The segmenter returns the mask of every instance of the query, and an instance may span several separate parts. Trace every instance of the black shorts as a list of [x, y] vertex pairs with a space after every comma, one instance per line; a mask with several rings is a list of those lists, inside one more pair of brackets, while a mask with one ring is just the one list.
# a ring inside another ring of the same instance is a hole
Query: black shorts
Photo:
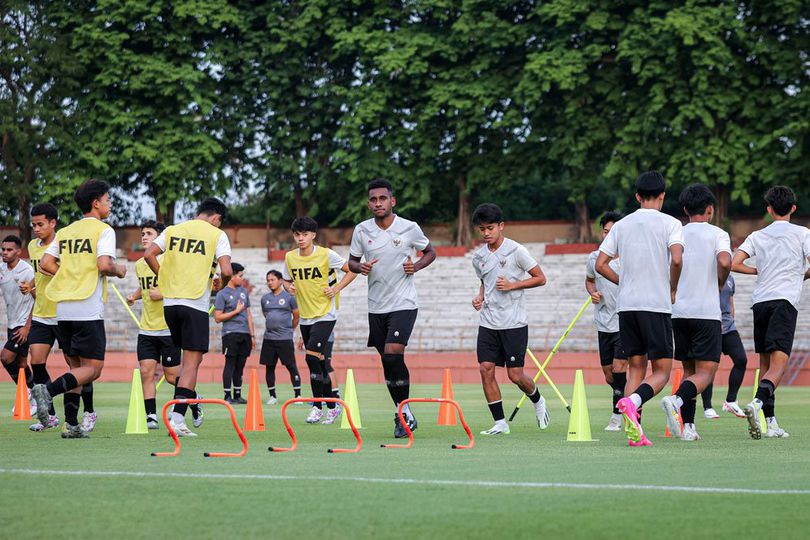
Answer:
[[263, 339], [260, 355], [260, 364], [274, 368], [279, 360], [287, 367], [296, 366], [295, 353], [293, 340], [273, 340]]
[[599, 353], [601, 366], [607, 366], [612, 365], [614, 359], [627, 360], [627, 356], [624, 351], [621, 340], [620, 332], [600, 332], [598, 334]]
[[739, 362], [742, 363], [747, 363], [747, 354], [738, 332], [735, 330], [722, 335], [722, 353], [728, 356], [733, 360], [735, 364]]
[[180, 366], [181, 362], [181, 350], [175, 346], [170, 336], [156, 336], [139, 334], [137, 342], [137, 357], [138, 361], [151, 360], [159, 362], [165, 367], [173, 367]]
[[222, 336], [222, 345], [223, 353], [226, 358], [234, 358], [243, 359], [248, 357], [252, 349], [252, 338], [250, 334], [244, 333], [229, 333]]
[[653, 360], [673, 358], [673, 340], [671, 314], [645, 311], [625, 311], [619, 313], [620, 329], [620, 337], [624, 350], [628, 357], [646, 355], [649, 360]]
[[33, 319], [28, 339], [28, 345], [43, 344], [53, 347], [54, 343], [58, 342], [60, 349], [64, 349], [63, 342], [59, 329], [58, 324], [50, 325], [34, 320]]
[[164, 306], [164, 317], [171, 334], [172, 340], [175, 346], [184, 350], [208, 352], [209, 346], [209, 318], [207, 313], [187, 306]]
[[387, 313], [368, 313], [369, 325], [369, 336], [367, 346], [375, 348], [382, 356], [386, 343], [392, 343], [401, 344], [407, 346], [411, 334], [417, 317], [417, 309], [411, 310], [404, 310]]
[[305, 346], [305, 350], [325, 354], [326, 349], [328, 344], [328, 340], [334, 328], [336, 321], [320, 321], [313, 324], [300, 324], [300, 329], [303, 341]]
[[15, 332], [23, 327], [7, 328], [7, 340], [3, 348], [10, 351], [14, 354], [27, 359], [30, 341], [30, 331], [29, 334], [29, 338], [21, 343], [17, 342], [14, 337]]
[[781, 351], [789, 356], [792, 351], [798, 313], [791, 303], [786, 300], [779, 299], [757, 303], [753, 307], [754, 336], [755, 352], [760, 353], [767, 353], [775, 351]]
[[479, 363], [490, 362], [502, 367], [523, 367], [528, 343], [528, 327], [498, 330], [490, 329], [479, 325], [477, 340], [477, 357]]
[[722, 329], [721, 322], [716, 320], [679, 318], [674, 318], [672, 324], [674, 339], [674, 358], [679, 361], [706, 361], [719, 362], [722, 349]]
[[58, 330], [62, 337], [63, 352], [68, 356], [72, 356], [101, 361], [105, 360], [106, 342], [104, 320], [91, 320], [89, 321], [58, 321]]
[[327, 373], [332, 373], [335, 371], [332, 365], [332, 353], [334, 345], [334, 341], [328, 341], [323, 353], [324, 355], [324, 360], [326, 365], [326, 369]]

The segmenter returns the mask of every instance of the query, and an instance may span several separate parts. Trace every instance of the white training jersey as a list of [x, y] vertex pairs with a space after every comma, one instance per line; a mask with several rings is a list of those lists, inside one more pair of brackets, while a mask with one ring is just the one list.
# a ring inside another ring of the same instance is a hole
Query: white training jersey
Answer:
[[495, 330], [521, 328], [528, 325], [528, 318], [525, 303], [525, 290], [501, 291], [497, 290], [497, 279], [502, 276], [511, 281], [525, 280], [528, 271], [538, 266], [537, 261], [533, 258], [525, 247], [506, 237], [496, 251], [491, 251], [486, 244], [476, 249], [472, 258], [472, 263], [478, 278], [484, 283], [484, 302], [480, 312], [480, 326]]
[[32, 294], [23, 295], [19, 289], [21, 281], [29, 282], [34, 279], [34, 269], [27, 261], [20, 259], [12, 270], [6, 263], [0, 261], [0, 287], [6, 306], [6, 313], [8, 321], [8, 328], [12, 329], [25, 325], [33, 308], [35, 299]]
[[800, 303], [804, 277], [810, 255], [810, 229], [785, 221], [776, 221], [762, 229], [754, 232], [738, 248], [752, 257], [756, 257], [757, 278], [751, 299], [752, 304], [781, 299], [788, 300], [798, 311]]
[[354, 229], [349, 254], [355, 257], [364, 257], [366, 261], [377, 260], [368, 276], [368, 313], [390, 313], [396, 311], [418, 309], [418, 301], [413, 275], [409, 275], [404, 272], [403, 266], [409, 256], [415, 261], [416, 251], [423, 250], [430, 242], [417, 223], [395, 215], [392, 224], [384, 230], [379, 227], [373, 218], [358, 224]]
[[671, 313], [672, 309], [670, 289], [670, 247], [676, 244], [684, 245], [681, 221], [656, 210], [641, 208], [615, 223], [599, 249], [611, 257], [620, 257], [622, 272], [619, 285], [618, 304], [618, 311], [643, 311], [665, 313]]
[[686, 224], [683, 228], [684, 245], [683, 268], [679, 280], [675, 303], [672, 308], [672, 318], [716, 320], [721, 322], [722, 314], [720, 306], [720, 290], [717, 257], [721, 252], [731, 255], [730, 238], [727, 232], [709, 223], [698, 222]]
[[[619, 332], [619, 320], [617, 308], [618, 302], [618, 294], [619, 286], [615, 284], [597, 272], [595, 266], [600, 250], [595, 250], [589, 256], [586, 265], [586, 275], [589, 279], [593, 279], [595, 283], [597, 291], [602, 294], [602, 298], [599, 304], [594, 305], [594, 323], [598, 332], [611, 333]], [[618, 274], [620, 274], [620, 266], [619, 259], [614, 259], [610, 261], [609, 266]]]

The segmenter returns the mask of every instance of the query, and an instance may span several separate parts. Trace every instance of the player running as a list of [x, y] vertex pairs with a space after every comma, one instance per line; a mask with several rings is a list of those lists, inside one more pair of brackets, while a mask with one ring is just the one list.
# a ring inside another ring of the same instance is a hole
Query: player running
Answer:
[[520, 388], [534, 404], [537, 422], [540, 429], [546, 429], [550, 423], [545, 401], [534, 381], [523, 370], [528, 341], [528, 317], [525, 304], [525, 290], [545, 285], [546, 279], [539, 265], [525, 247], [503, 235], [504, 223], [502, 211], [496, 204], [486, 203], [478, 206], [472, 216], [473, 223], [480, 231], [484, 244], [474, 252], [472, 262], [476, 275], [480, 281], [479, 293], [472, 301], [473, 308], [481, 313], [477, 341], [477, 354], [484, 393], [495, 424], [490, 429], [480, 432], [485, 435], [510, 434], [510, 428], [505, 418], [500, 389], [495, 376], [496, 366], [505, 367], [510, 381]]
[[298, 305], [295, 297], [284, 289], [282, 273], [276, 270], [269, 270], [266, 275], [267, 286], [270, 291], [261, 298], [261, 308], [265, 318], [265, 331], [260, 356], [260, 364], [266, 366], [266, 383], [270, 397], [266, 404], [273, 405], [278, 402], [277, 395], [275, 369], [279, 360], [289, 373], [295, 399], [301, 396], [301, 381], [295, 358], [294, 331], [298, 326], [299, 320], [299, 314]]
[[[368, 277], [369, 347], [374, 347], [380, 355], [387, 387], [396, 409], [400, 403], [409, 397], [410, 379], [404, 356], [407, 344], [417, 317], [418, 303], [413, 274], [425, 268], [435, 260], [436, 254], [428, 239], [417, 224], [393, 213], [396, 202], [391, 184], [385, 180], [378, 179], [370, 182], [367, 189], [368, 197], [368, 207], [374, 217], [357, 225], [353, 232], [350, 250], [349, 265], [350, 270]], [[399, 438], [407, 437], [407, 433], [395, 411], [394, 418], [395, 425], [394, 437]], [[417, 428], [416, 420], [406, 403], [403, 413], [411, 431]], [[414, 263], [413, 258], [420, 249], [424, 255]]]

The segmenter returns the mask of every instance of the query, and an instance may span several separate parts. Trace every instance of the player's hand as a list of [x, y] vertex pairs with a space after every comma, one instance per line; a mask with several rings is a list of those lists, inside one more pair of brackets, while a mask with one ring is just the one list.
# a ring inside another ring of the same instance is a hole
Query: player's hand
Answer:
[[22, 295], [27, 295], [33, 291], [34, 287], [35, 280], [32, 279], [31, 281], [19, 281], [19, 289]]
[[131, 294], [126, 297], [126, 301], [128, 305], [132, 306], [135, 302], [136, 300], [133, 294]]
[[496, 283], [496, 290], [504, 292], [511, 291], [513, 284], [507, 278], [503, 276], [498, 276]]
[[126, 276], [127, 272], [127, 268], [125, 265], [121, 264], [117, 264], [116, 267], [116, 274], [118, 278], [123, 278]]
[[287, 289], [290, 294], [295, 295], [296, 295], [297, 290], [296, 286], [294, 282], [290, 282], [292, 283], [289, 283], [289, 288]]
[[591, 294], [592, 303], [596, 305], [600, 303], [602, 298], [602, 296], [601, 292], [597, 291], [596, 291], [592, 293]]
[[256, 341], [255, 337], [252, 337], [251, 339], [252, 347], [251, 345], [251, 350], [255, 350], [256, 348]]
[[235, 313], [241, 313], [245, 308], [245, 303], [241, 300], [240, 299], [237, 303], [235, 311], [237, 312]]
[[323, 291], [324, 295], [330, 298], [334, 298], [337, 293], [333, 287], [326, 286], [328, 287], [324, 287]]
[[413, 260], [412, 260], [411, 256], [408, 256], [404, 264], [403, 263], [403, 268], [406, 275], [412, 275], [415, 273], [415, 269]]
[[474, 297], [472, 301], [472, 305], [473, 307], [476, 311], [480, 311], [483, 305], [484, 299], [485, 298], [481, 295], [477, 295], [479, 296]]
[[298, 350], [302, 351], [305, 349], [304, 344], [304, 342], [302, 337], [299, 337], [299, 338], [296, 345]]
[[217, 274], [216, 274], [212, 281], [212, 292], [215, 293], [222, 289], [222, 284], [221, 277]]
[[362, 275], [367, 276], [371, 271], [373, 267], [378, 261], [378, 259], [374, 259], [374, 260], [361, 263], [360, 267]]
[[30, 330], [30, 325], [25, 325], [17, 329], [14, 333], [14, 339], [16, 343], [21, 344], [25, 343], [28, 339], [28, 337]]
[[153, 287], [149, 289], [149, 298], [153, 301], [158, 301], [162, 299], [163, 298], [162, 294], [159, 289]]

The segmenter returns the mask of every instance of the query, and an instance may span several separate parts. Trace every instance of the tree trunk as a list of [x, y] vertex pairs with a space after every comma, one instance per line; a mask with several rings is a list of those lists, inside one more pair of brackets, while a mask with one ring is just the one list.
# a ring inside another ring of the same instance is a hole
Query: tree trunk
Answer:
[[577, 238], [576, 239], [577, 243], [586, 243], [590, 241], [592, 236], [591, 226], [589, 218], [589, 213], [587, 204], [583, 197], [583, 199], [575, 202], [575, 221]]
[[303, 194], [303, 188], [301, 185], [300, 181], [296, 181], [294, 185], [294, 199], [295, 203], [296, 217], [303, 217], [307, 215], [308, 210]]
[[717, 184], [713, 189], [717, 202], [715, 209], [715, 214], [714, 223], [719, 227], [725, 229], [727, 228], [728, 214], [728, 209], [730, 201], [730, 191], [728, 185], [722, 184]]
[[35, 178], [35, 170], [33, 165], [29, 164], [25, 168], [23, 184], [19, 190], [17, 195], [18, 213], [18, 225], [20, 236], [22, 240], [23, 247], [26, 247], [31, 239], [31, 231], [29, 210], [31, 202], [30, 190], [32, 189]]
[[176, 202], [172, 202], [161, 204], [156, 197], [155, 206], [155, 212], [157, 221], [166, 225], [170, 225], [174, 224], [176, 206]]
[[469, 245], [471, 241], [470, 206], [470, 195], [467, 189], [465, 176], [461, 173], [456, 180], [456, 185], [458, 189], [459, 202], [458, 207], [455, 245], [460, 246], [464, 246]]

